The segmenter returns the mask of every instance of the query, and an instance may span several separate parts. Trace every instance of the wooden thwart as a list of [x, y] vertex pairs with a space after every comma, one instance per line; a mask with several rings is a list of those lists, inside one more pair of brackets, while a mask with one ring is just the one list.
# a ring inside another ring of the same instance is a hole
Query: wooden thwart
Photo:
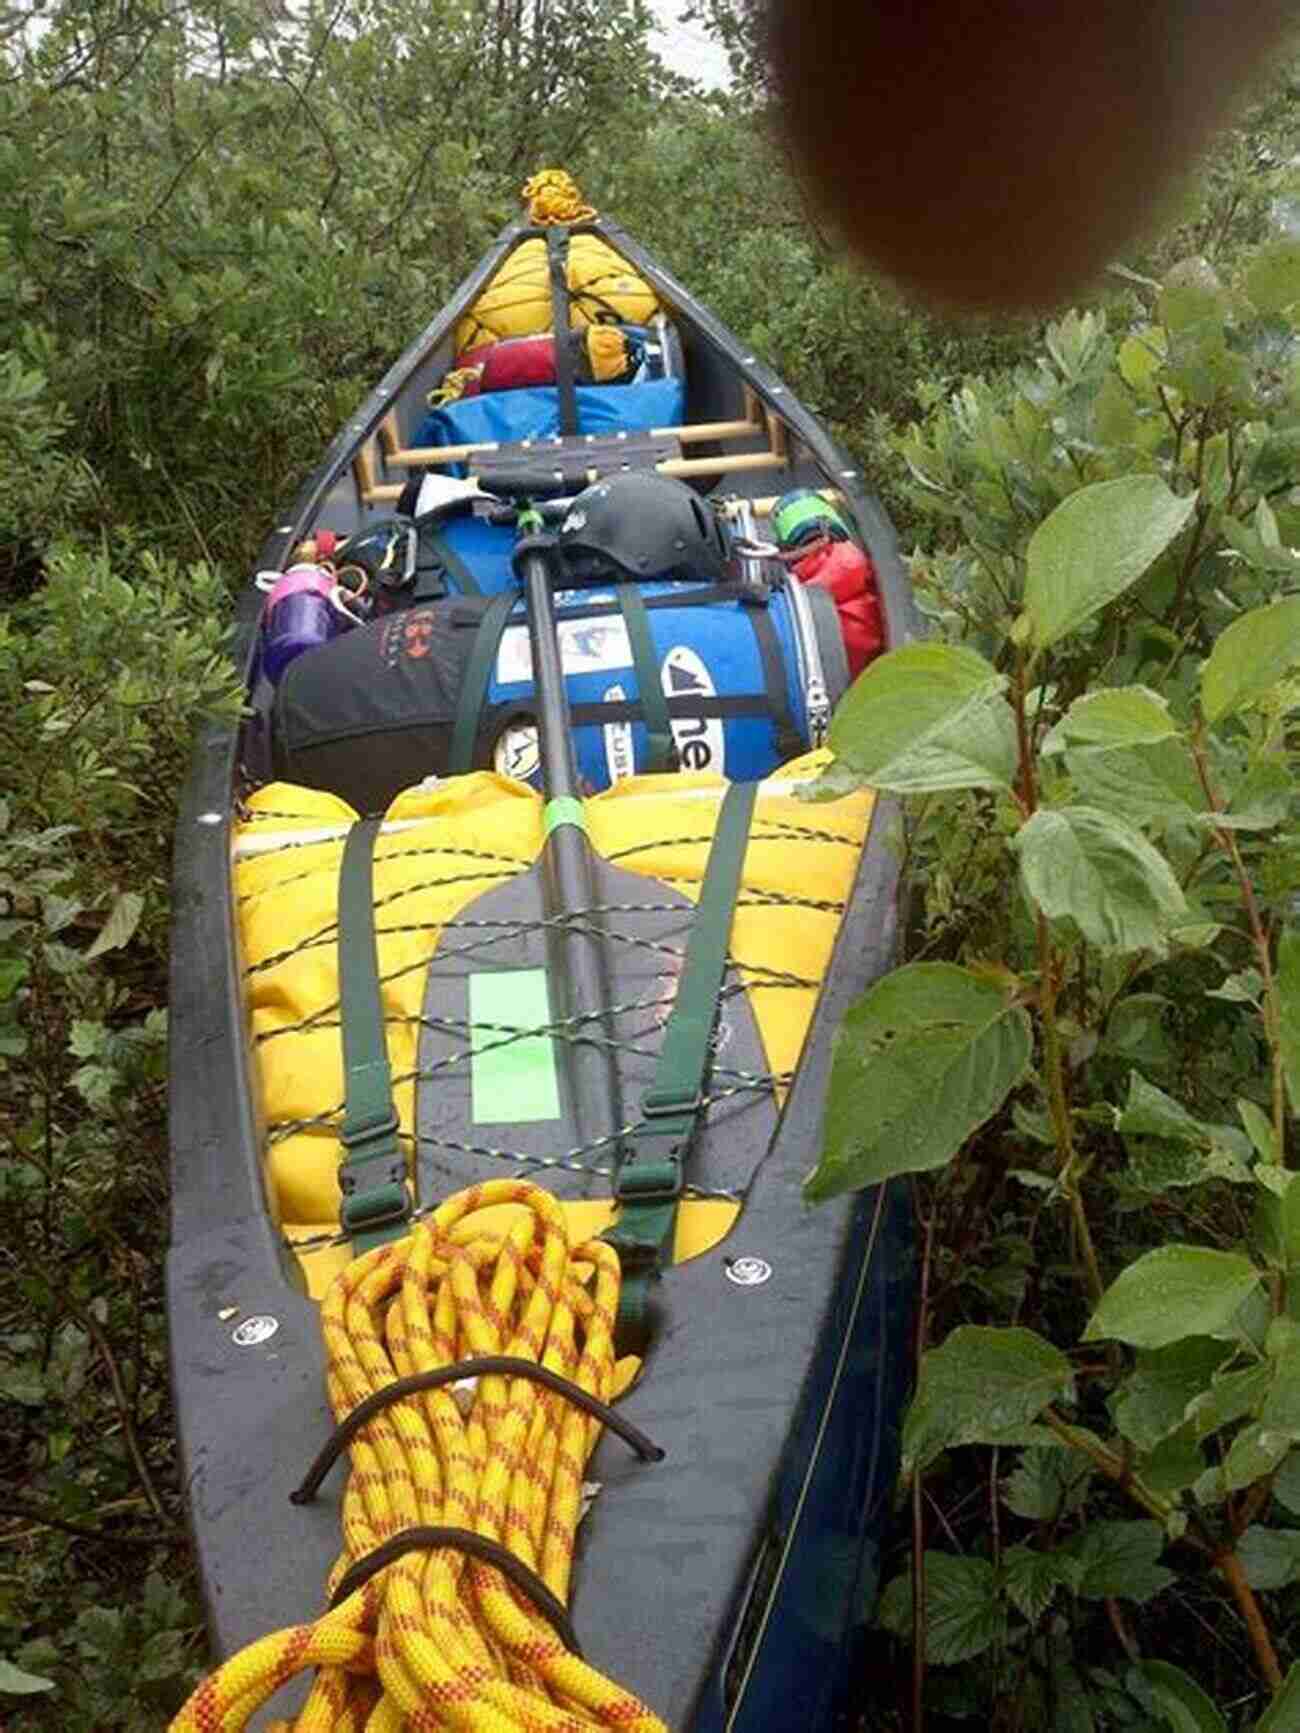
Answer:
[[[748, 386], [745, 390], [746, 417], [650, 429], [650, 439], [673, 439], [682, 447], [709, 441], [723, 442], [766, 434], [770, 448], [757, 452], [737, 452], [709, 457], [664, 458], [654, 466], [660, 474], [682, 478], [698, 475], [723, 475], [770, 468], [784, 468], [789, 464], [788, 429]], [[554, 459], [570, 463], [589, 454], [595, 462], [617, 457], [621, 436], [588, 435], [578, 441], [539, 440], [514, 443], [484, 442], [434, 447], [401, 445], [395, 416], [390, 412], [379, 425], [378, 436], [386, 466], [393, 468], [440, 467], [507, 450], [511, 452], [534, 452], [543, 465]], [[400, 498], [404, 484], [380, 482], [373, 439], [368, 439], [353, 456], [353, 471], [358, 491], [364, 504], [392, 503]], [[590, 477], [594, 480], [602, 472], [593, 466]]]

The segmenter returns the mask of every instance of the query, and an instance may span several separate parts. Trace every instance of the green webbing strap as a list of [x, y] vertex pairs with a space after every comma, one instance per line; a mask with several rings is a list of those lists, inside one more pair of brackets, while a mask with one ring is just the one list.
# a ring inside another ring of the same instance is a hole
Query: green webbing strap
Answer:
[[406, 1163], [398, 1138], [399, 1121], [393, 1100], [378, 969], [373, 897], [373, 850], [383, 819], [358, 820], [347, 835], [340, 874], [338, 910], [338, 947], [345, 1100], [340, 1138], [344, 1152], [338, 1175], [342, 1195], [340, 1222], [357, 1255], [406, 1233], [411, 1207], [406, 1181]]
[[439, 564], [457, 585], [463, 596], [478, 596], [482, 593], [480, 585], [471, 569], [446, 539], [436, 521], [417, 519], [416, 526], [418, 533], [427, 543]]
[[641, 710], [648, 737], [647, 771], [653, 773], [679, 769], [679, 761], [662, 684], [659, 662], [654, 649], [645, 601], [637, 584], [625, 581], [618, 585], [617, 596], [629, 639]]
[[474, 753], [494, 664], [504, 630], [517, 597], [511, 588], [498, 594], [482, 615], [460, 687], [448, 762], [448, 775], [467, 774], [473, 767]]
[[[741, 610], [749, 616], [759, 653], [774, 731], [776, 752], [779, 762], [787, 762], [806, 750], [807, 743], [796, 724], [789, 705], [785, 664], [776, 632], [767, 606], [746, 606]], [[792, 630], [798, 635], [798, 622], [791, 609]]]
[[559, 431], [562, 436], [570, 436], [578, 432], [573, 355], [568, 338], [571, 314], [567, 269], [569, 237], [567, 228], [561, 225], [548, 227], [546, 239], [551, 298], [554, 363], [559, 413]]
[[758, 784], [733, 782], [723, 800], [689, 937], [677, 992], [670, 1014], [651, 1085], [641, 1099], [642, 1121], [630, 1137], [615, 1179], [614, 1194], [621, 1207], [616, 1225], [604, 1236], [618, 1250], [624, 1273], [618, 1327], [628, 1342], [644, 1335], [648, 1287], [671, 1257], [678, 1204], [684, 1188], [684, 1164], [696, 1126], [710, 1055], [710, 1043], [726, 966], [727, 950]]

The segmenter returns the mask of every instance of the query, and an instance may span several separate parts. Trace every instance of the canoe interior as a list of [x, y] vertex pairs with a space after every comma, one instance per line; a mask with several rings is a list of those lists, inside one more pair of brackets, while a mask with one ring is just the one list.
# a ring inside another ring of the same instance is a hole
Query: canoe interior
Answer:
[[[671, 1271], [660, 1287], [658, 1332], [642, 1377], [621, 1405], [669, 1454], [651, 1468], [602, 1442], [590, 1472], [605, 1487], [581, 1529], [572, 1613], [586, 1653], [683, 1731], [834, 1727], [853, 1708], [893, 1471], [908, 1355], [913, 1267], [906, 1194], [891, 1187], [808, 1211], [799, 1185], [816, 1156], [833, 1029], [850, 1002], [893, 960], [897, 867], [887, 839], [895, 812], [878, 801], [800, 1063], [779, 1116], [769, 1111], [739, 1222], [722, 1246]], [[185, 1479], [214, 1646], [223, 1657], [264, 1632], [314, 1616], [337, 1547], [341, 1474], [312, 1508], [291, 1507], [287, 1496], [329, 1428], [318, 1317], [271, 1216], [264, 1187], [261, 1124], [231, 886], [232, 821], [249, 752], [238, 730], [212, 729], [200, 741], [183, 803], [176, 848], [171, 997], [173, 1205], [169, 1281], [172, 1360]], [[593, 224], [658, 290], [686, 352], [686, 424], [746, 423], [753, 431], [677, 442], [685, 461], [717, 460], [719, 472], [686, 472], [706, 495], [762, 499], [800, 484], [837, 488], [877, 569], [891, 646], [915, 636], [917, 620], [893, 531], [859, 475], [793, 393], [614, 223]], [[258, 568], [282, 570], [295, 543], [313, 527], [346, 533], [392, 510], [391, 490], [421, 470], [395, 461], [424, 413], [426, 394], [452, 361], [453, 324], [528, 228], [514, 224], [356, 413], [263, 545]], [[250, 583], [239, 608], [238, 649], [249, 654], [261, 597]], [[756, 1287], [725, 1279], [728, 1261], [761, 1257], [772, 1277]], [[275, 1320], [274, 1331], [249, 1347], [235, 1341], [236, 1326], [255, 1317]], [[727, 469], [724, 459], [767, 454], [771, 460]]]

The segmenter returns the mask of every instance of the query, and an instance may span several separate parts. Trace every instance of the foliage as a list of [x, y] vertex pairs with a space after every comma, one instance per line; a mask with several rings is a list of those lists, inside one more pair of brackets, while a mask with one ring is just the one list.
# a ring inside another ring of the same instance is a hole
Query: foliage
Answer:
[[[1140, 1650], [1118, 1608], [1166, 1598], [1187, 1573], [1210, 1571], [1238, 1613], [1263, 1684], [1240, 1725], [1290, 1725], [1281, 1653], [1291, 1611], [1266, 1604], [1295, 1579], [1300, 1545], [1285, 1492], [1300, 1469], [1300, 1190], [1293, 1183], [1300, 1081], [1300, 803], [1293, 717], [1300, 704], [1300, 253], [1286, 233], [1266, 239], [1221, 276], [1201, 258], [1174, 263], [1124, 327], [1098, 312], [1068, 314], [1050, 326], [1032, 364], [965, 384], [894, 440], [914, 506], [934, 527], [912, 570], [941, 639], [886, 654], [857, 683], [833, 720], [828, 794], [856, 781], [907, 795], [906, 862], [920, 899], [913, 960], [871, 988], [839, 1031], [822, 1156], [805, 1189], [813, 1201], [871, 1180], [941, 1170], [927, 1195], [931, 1231], [971, 1188], [1004, 1205], [1026, 1239], [1045, 1335], [1019, 1323], [1026, 1287], [949, 1269], [957, 1329], [925, 1354], [903, 1441], [908, 1474], [951, 1476], [953, 1447], [977, 1445], [1020, 1459], [1001, 1495], [1013, 1526], [971, 1535], [967, 1552], [924, 1551], [927, 1661], [976, 1668], [984, 1702], [1061, 1690], [1062, 1669], [1076, 1680], [1085, 1725], [1227, 1726], [1212, 1697], [1168, 1652], [1096, 1684], [1081, 1602], [1104, 1600], [1134, 1662]], [[884, 1628], [910, 1635], [914, 1588], [907, 1572], [885, 1590]], [[1058, 1495], [1066, 1461], [1087, 1485], [1067, 1506]]]

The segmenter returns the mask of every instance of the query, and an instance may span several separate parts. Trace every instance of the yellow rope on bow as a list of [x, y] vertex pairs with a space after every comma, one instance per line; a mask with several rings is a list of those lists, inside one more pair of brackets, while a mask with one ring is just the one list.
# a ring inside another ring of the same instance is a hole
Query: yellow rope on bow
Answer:
[[[615, 1727], [634, 1733], [668, 1733], [662, 1722], [634, 1697], [567, 1650], [550, 1625], [497, 1568], [452, 1548], [407, 1553], [314, 1622], [269, 1635], [231, 1659], [201, 1685], [172, 1723], [172, 1733], [235, 1733], [284, 1682], [310, 1666], [318, 1669], [306, 1705], [280, 1733], [569, 1733]], [[570, 1246], [563, 1209], [551, 1194], [524, 1181], [499, 1180], [458, 1193], [398, 1243], [381, 1246], [352, 1262], [333, 1283], [322, 1306], [331, 1405], [340, 1422], [367, 1397], [401, 1378], [483, 1355], [504, 1354], [532, 1359], [605, 1401], [631, 1380], [636, 1362], [615, 1362], [612, 1334], [620, 1281], [617, 1254], [601, 1240]], [[330, 1575], [331, 1593], [349, 1566], [401, 1531], [430, 1524], [467, 1528], [510, 1549], [565, 1601], [585, 1474], [601, 1425], [563, 1397], [527, 1379], [487, 1374], [478, 1380], [467, 1416], [448, 1388], [407, 1396], [371, 1419], [351, 1442], [352, 1470], [343, 1502], [344, 1551]], [[474, 1222], [476, 1210], [514, 1204], [503, 1224]]]
[[531, 223], [539, 225], [560, 224], [588, 221], [596, 216], [596, 210], [584, 201], [581, 189], [564, 169], [547, 169], [539, 172], [526, 182], [521, 194], [528, 203], [528, 217]]
[[482, 376], [483, 364], [450, 369], [439, 385], [428, 393], [426, 400], [430, 407], [435, 409], [460, 399], [471, 385]]

